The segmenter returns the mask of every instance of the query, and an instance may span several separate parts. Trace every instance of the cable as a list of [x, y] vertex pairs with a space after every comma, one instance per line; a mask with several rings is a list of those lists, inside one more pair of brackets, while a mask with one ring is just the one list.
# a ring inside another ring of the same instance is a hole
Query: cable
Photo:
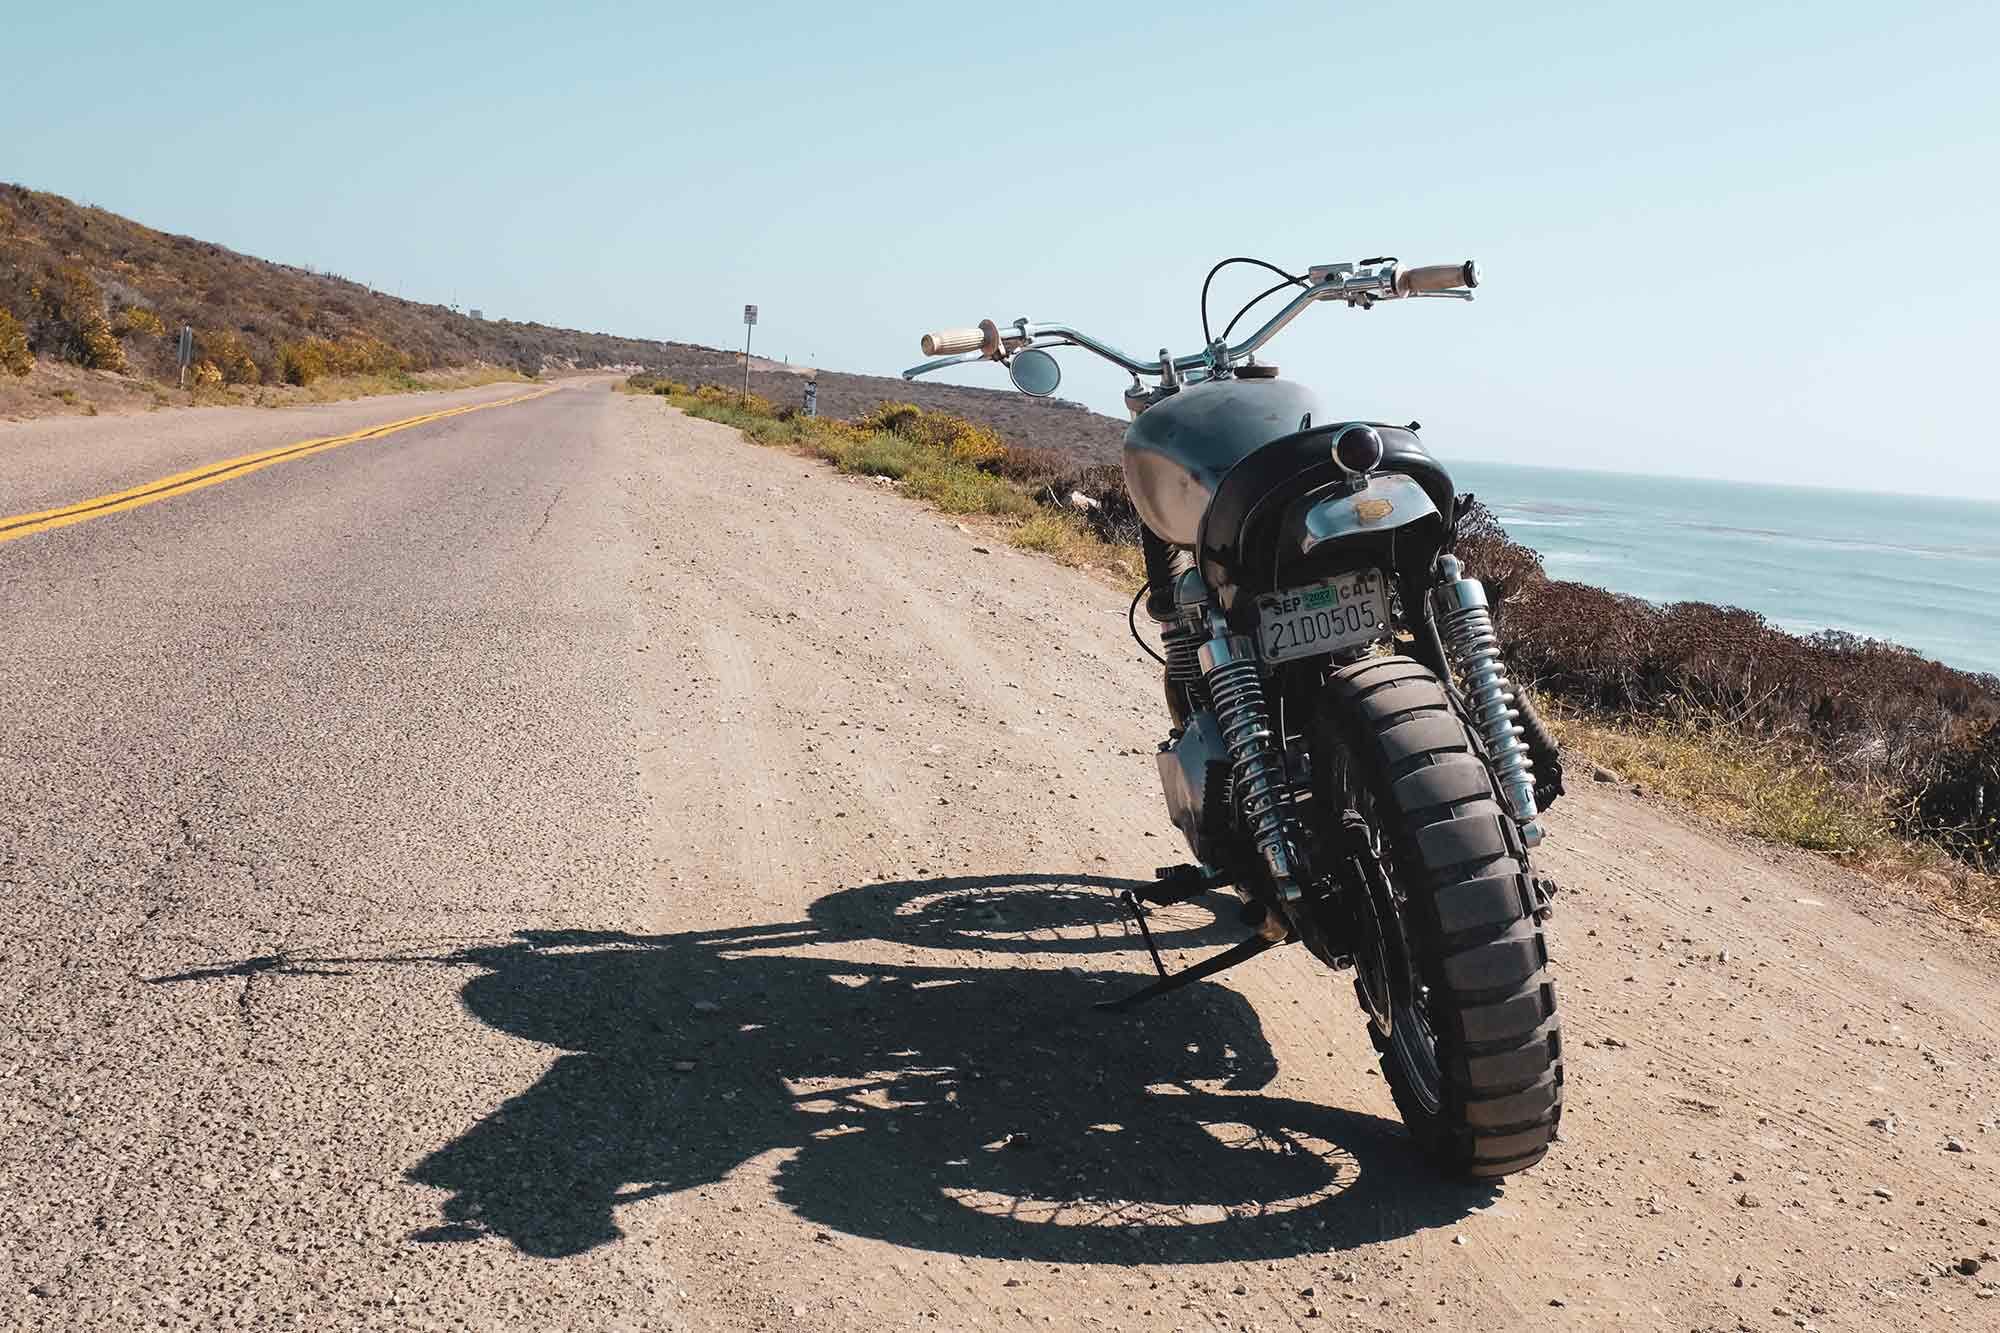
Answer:
[[1236, 324], [1257, 305], [1270, 296], [1285, 289], [1293, 284], [1289, 282], [1281, 282], [1270, 287], [1253, 298], [1240, 309], [1223, 330], [1222, 339], [1226, 343]]
[[1141, 600], [1151, 588], [1151, 583], [1143, 583], [1135, 594], [1128, 608], [1128, 627], [1135, 641], [1144, 651], [1163, 667], [1167, 665], [1166, 659], [1143, 640], [1136, 627], [1136, 610]]
[[1202, 285], [1200, 307], [1205, 346], [1213, 342], [1208, 315], [1208, 298], [1210, 286], [1215, 275], [1227, 266], [1240, 263], [1258, 266], [1286, 279], [1287, 283], [1303, 287], [1307, 285], [1305, 280], [1263, 260], [1245, 256], [1234, 256], [1220, 261], [1211, 268]]

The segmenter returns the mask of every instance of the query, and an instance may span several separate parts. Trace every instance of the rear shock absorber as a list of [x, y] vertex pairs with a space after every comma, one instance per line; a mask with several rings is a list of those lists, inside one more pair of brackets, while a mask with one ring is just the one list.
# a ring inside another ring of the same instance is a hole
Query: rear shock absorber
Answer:
[[1447, 554], [1439, 558], [1440, 581], [1433, 594], [1443, 638], [1464, 677], [1471, 718], [1482, 736], [1502, 792], [1528, 848], [1538, 845], [1543, 839], [1535, 796], [1533, 766], [1517, 720], [1516, 695], [1501, 658], [1486, 591], [1478, 579], [1464, 576], [1457, 557]]
[[1199, 647], [1199, 659], [1208, 693], [1235, 770], [1235, 788], [1251, 838], [1266, 863], [1281, 899], [1289, 903], [1300, 899], [1288, 843], [1290, 797], [1282, 751], [1274, 734], [1252, 645], [1246, 637], [1232, 634], [1217, 620], [1217, 634]]

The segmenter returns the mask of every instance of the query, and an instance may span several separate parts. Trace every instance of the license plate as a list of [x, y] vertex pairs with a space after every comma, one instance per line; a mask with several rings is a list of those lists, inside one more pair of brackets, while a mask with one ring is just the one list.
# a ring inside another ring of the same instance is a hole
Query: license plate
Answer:
[[1339, 651], [1386, 637], [1390, 631], [1389, 602], [1384, 578], [1380, 571], [1365, 571], [1259, 596], [1258, 652], [1265, 662], [1276, 662]]

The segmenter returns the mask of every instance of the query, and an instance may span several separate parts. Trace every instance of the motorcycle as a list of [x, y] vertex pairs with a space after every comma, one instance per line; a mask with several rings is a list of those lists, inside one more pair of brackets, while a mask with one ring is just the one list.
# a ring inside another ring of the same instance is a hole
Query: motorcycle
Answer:
[[[1131, 373], [1121, 470], [1142, 527], [1147, 578], [1127, 613], [1136, 640], [1162, 662], [1170, 729], [1156, 759], [1168, 811], [1196, 862], [1163, 869], [1145, 892], [1126, 894], [1159, 978], [1108, 1007], [1121, 1012], [1295, 941], [1333, 970], [1348, 970], [1397, 1108], [1422, 1151], [1448, 1174], [1496, 1179], [1534, 1165], [1556, 1137], [1564, 1086], [1560, 1028], [1543, 927], [1555, 886], [1529, 860], [1543, 836], [1541, 815], [1562, 791], [1560, 754], [1527, 697], [1508, 680], [1486, 591], [1453, 554], [1457, 528], [1469, 502], [1408, 426], [1331, 418], [1315, 395], [1254, 355], [1307, 307], [1329, 301], [1360, 309], [1407, 298], [1473, 299], [1474, 263], [1403, 268], [1393, 257], [1317, 266], [1298, 276], [1260, 260], [1236, 257], [1217, 263], [1202, 286], [1202, 350], [1142, 361], [1070, 326], [1022, 319], [924, 335], [926, 362], [904, 372], [906, 380], [962, 363], [1001, 362], [1024, 394], [1052, 396], [1062, 375], [1048, 347], [1079, 347]], [[1152, 941], [1146, 910], [1228, 887], [1239, 895], [1249, 938], [1170, 977]], [[1217, 337], [1208, 322], [1208, 286], [1230, 264], [1256, 264], [1283, 279], [1242, 308]], [[1264, 299], [1295, 288], [1287, 304], [1242, 342], [1228, 341], [1236, 325]], [[1159, 631], [1158, 653], [1137, 632], [1141, 600]]]

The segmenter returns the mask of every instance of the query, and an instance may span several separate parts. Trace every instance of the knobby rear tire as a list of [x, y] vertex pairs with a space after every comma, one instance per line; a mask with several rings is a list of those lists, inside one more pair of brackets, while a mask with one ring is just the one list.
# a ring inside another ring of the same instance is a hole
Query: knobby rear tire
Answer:
[[1405, 1122], [1428, 1156], [1450, 1174], [1496, 1179], [1539, 1162], [1555, 1135], [1562, 1109], [1564, 1074], [1555, 993], [1526, 850], [1503, 807], [1478, 741], [1430, 669], [1412, 659], [1385, 656], [1344, 668], [1331, 679], [1324, 719], [1339, 729], [1353, 779], [1370, 793], [1379, 828], [1392, 854], [1393, 882], [1404, 901], [1404, 928], [1414, 970], [1429, 992], [1427, 1010], [1436, 1041], [1440, 1099], [1435, 1112], [1424, 1104], [1392, 1040], [1370, 1027], [1385, 1076]]

